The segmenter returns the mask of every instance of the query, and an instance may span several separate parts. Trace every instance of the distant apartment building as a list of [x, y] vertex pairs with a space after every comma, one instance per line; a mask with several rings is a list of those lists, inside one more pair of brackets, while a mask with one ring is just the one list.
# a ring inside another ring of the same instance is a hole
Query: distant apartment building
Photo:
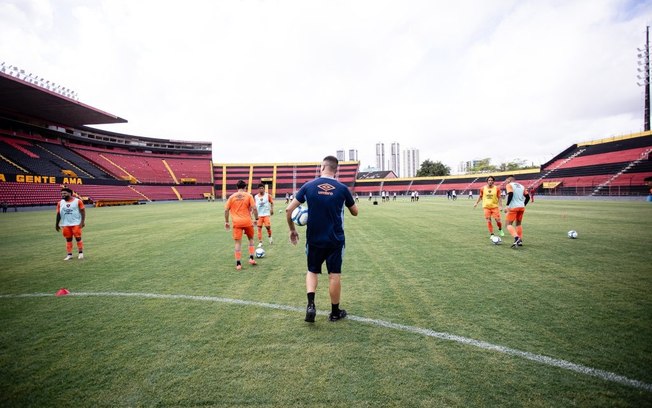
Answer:
[[464, 162], [460, 162], [458, 169], [459, 174], [460, 173], [465, 173], [470, 171], [481, 163], [483, 161], [480, 159], [475, 159], [473, 160]]
[[403, 151], [403, 172], [400, 177], [415, 177], [417, 173], [420, 168], [419, 150], [414, 148], [410, 148]]
[[376, 168], [379, 170], [385, 170], [386, 168], [385, 155], [384, 143], [380, 142], [376, 144]]
[[401, 177], [400, 165], [401, 161], [400, 156], [400, 146], [398, 142], [392, 142], [391, 145], [391, 153], [389, 161], [389, 166], [388, 170], [392, 170], [399, 177]]
[[349, 161], [359, 161], [358, 156], [358, 150], [356, 149], [349, 149], [349, 153], [348, 158]]

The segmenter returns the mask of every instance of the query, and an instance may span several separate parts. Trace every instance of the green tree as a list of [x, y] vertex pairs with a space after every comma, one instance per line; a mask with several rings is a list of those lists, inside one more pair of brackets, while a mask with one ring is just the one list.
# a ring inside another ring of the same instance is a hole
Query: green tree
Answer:
[[519, 159], [518, 158], [509, 162], [500, 164], [499, 169], [501, 171], [509, 171], [527, 169], [533, 168], [537, 168], [539, 166], [534, 166], [534, 164], [528, 165], [527, 160]]
[[428, 159], [423, 162], [422, 163], [420, 168], [417, 172], [416, 177], [435, 176], [445, 176], [450, 175], [450, 167], [449, 167], [438, 161], [434, 162]]

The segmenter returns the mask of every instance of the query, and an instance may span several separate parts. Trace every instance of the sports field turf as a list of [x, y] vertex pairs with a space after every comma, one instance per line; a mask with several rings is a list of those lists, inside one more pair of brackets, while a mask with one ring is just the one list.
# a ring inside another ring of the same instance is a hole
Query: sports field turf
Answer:
[[[652, 205], [646, 202], [537, 200], [526, 209], [523, 248], [511, 250], [508, 236], [499, 247], [490, 243], [481, 209], [472, 209], [472, 200], [422, 197], [420, 202], [399, 201], [374, 205], [365, 199], [359, 203], [360, 217], [346, 216], [347, 245], [344, 263], [342, 305], [351, 316], [334, 324], [327, 321], [329, 304], [325, 274], [317, 292], [318, 317], [314, 324], [305, 323], [304, 247], [289, 245], [281, 201], [272, 220], [275, 242], [257, 266], [235, 271], [231, 236], [223, 228], [223, 203], [191, 202], [88, 209], [84, 236], [86, 260], [64, 262], [65, 240], [54, 230], [55, 210], [0, 214], [0, 406], [173, 406], [346, 407], [517, 406], [540, 407], [579, 406], [652, 406]], [[55, 291], [66, 287], [72, 294], [55, 298]], [[566, 233], [577, 229], [580, 238], [569, 240]]]

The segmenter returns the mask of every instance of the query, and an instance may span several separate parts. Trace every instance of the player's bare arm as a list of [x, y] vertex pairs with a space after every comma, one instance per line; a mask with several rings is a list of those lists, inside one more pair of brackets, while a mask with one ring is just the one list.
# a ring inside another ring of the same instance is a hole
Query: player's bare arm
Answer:
[[358, 208], [355, 204], [350, 207], [348, 207], [349, 211], [351, 215], [356, 216], [358, 215]]
[[289, 236], [290, 242], [294, 245], [298, 244], [299, 236], [294, 223], [292, 220], [292, 213], [300, 204], [299, 200], [293, 199], [290, 203], [286, 209], [286, 220], [290, 231]]

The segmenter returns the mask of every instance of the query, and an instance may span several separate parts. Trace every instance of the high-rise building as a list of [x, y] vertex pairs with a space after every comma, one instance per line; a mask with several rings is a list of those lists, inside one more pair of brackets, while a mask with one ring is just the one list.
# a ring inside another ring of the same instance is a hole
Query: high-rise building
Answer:
[[410, 148], [403, 151], [403, 172], [402, 177], [415, 177], [420, 167], [419, 150], [414, 148]]
[[376, 166], [378, 170], [385, 170], [385, 154], [384, 143], [380, 142], [379, 141], [376, 145]]
[[464, 162], [460, 162], [460, 164], [458, 170], [460, 173], [464, 173], [469, 172], [477, 166], [482, 163], [482, 159], [475, 159], [473, 160]]
[[349, 149], [349, 161], [358, 161], [358, 150], [356, 149]]
[[392, 170], [399, 177], [401, 176], [400, 165], [401, 160], [400, 159], [400, 146], [398, 142], [392, 142], [391, 145], [391, 154], [389, 164], [389, 170]]
[[338, 160], [339, 161], [344, 161], [345, 159], [345, 151], [343, 150], [337, 150], [336, 153], [336, 157]]

